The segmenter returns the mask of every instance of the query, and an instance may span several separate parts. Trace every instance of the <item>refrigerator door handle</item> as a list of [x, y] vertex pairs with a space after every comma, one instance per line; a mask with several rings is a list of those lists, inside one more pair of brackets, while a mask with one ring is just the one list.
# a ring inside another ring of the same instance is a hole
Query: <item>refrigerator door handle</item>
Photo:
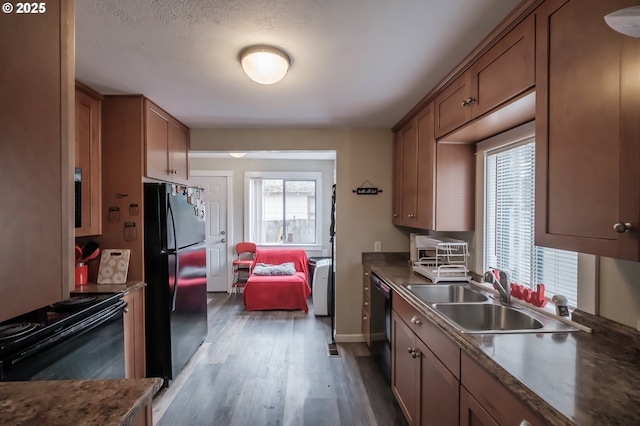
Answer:
[[169, 215], [171, 219], [174, 241], [176, 247], [172, 250], [167, 250], [167, 254], [175, 256], [174, 269], [174, 283], [172, 292], [171, 303], [171, 310], [175, 312], [178, 284], [179, 280], [178, 276], [179, 266], [179, 259], [177, 247], [177, 235], [175, 223], [175, 219], [173, 211], [170, 200], [168, 200], [168, 209]]

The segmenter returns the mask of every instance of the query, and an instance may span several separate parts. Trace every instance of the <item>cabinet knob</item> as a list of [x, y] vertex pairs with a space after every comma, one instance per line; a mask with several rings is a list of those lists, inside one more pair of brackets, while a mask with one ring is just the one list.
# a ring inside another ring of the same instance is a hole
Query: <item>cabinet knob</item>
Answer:
[[128, 313], [129, 312], [129, 308], [127, 307], [125, 307], [123, 311], [124, 313]]
[[465, 100], [462, 101], [461, 106], [464, 107], [468, 107], [472, 104], [475, 104], [477, 100], [471, 97], [470, 97]]
[[414, 218], [417, 216], [413, 214], [409, 214], [408, 217], [409, 218]]
[[365, 285], [364, 289], [365, 291], [369, 291], [369, 287], [366, 287]]
[[408, 348], [408, 353], [412, 356], [410, 357], [415, 358], [419, 356], [419, 351], [418, 351], [413, 348]]
[[523, 419], [519, 424], [519, 426], [533, 426], [530, 422], [525, 419]]
[[366, 300], [364, 303], [364, 306], [369, 306], [369, 304]]
[[410, 321], [412, 322], [410, 323], [417, 325], [421, 325], [421, 321], [420, 320], [417, 316], [413, 316]]
[[618, 222], [613, 225], [613, 228], [616, 233], [622, 233], [627, 232], [633, 229], [633, 225], [631, 223], [627, 222], [623, 223], [624, 222]]
[[365, 321], [369, 318], [367, 316], [363, 316], [362, 319], [364, 321]]

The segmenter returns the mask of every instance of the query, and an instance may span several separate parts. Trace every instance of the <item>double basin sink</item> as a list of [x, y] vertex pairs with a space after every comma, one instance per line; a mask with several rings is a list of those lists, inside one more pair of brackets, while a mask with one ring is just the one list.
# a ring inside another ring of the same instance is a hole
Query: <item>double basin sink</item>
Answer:
[[491, 297], [480, 290], [476, 290], [469, 284], [423, 284], [421, 285], [405, 285], [406, 289], [419, 299], [430, 306], [444, 319], [461, 332], [466, 333], [530, 333], [553, 332], [566, 332], [577, 331], [578, 329], [548, 316], [517, 305], [506, 306], [498, 303]]

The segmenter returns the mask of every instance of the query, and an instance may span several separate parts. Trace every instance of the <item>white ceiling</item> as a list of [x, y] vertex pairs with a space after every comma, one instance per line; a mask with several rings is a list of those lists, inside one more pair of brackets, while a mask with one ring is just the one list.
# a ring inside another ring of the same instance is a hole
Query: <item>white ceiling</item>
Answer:
[[[368, 127], [391, 128], [516, 6], [521, 0], [108, 0], [76, 0], [76, 77], [104, 94], [142, 93], [192, 128], [283, 127]], [[243, 72], [237, 57], [240, 49], [253, 44], [271, 44], [284, 49], [292, 57], [292, 66], [282, 82], [267, 86], [254, 83]]]

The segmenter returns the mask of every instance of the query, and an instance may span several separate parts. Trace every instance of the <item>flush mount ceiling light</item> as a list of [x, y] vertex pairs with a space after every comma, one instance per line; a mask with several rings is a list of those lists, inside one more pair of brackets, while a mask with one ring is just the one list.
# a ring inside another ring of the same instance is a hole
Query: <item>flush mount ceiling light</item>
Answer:
[[229, 155], [235, 158], [241, 158], [245, 156], [247, 154], [244, 152], [230, 152]]
[[283, 50], [270, 46], [265, 46], [261, 45], [248, 47], [240, 52], [240, 61], [245, 72], [251, 79], [261, 84], [269, 85], [279, 82], [286, 74], [290, 65], [290, 58]]
[[616, 11], [605, 16], [604, 19], [607, 24], [613, 29], [618, 32], [632, 37], [639, 38], [640, 36], [640, 6], [635, 6]]

